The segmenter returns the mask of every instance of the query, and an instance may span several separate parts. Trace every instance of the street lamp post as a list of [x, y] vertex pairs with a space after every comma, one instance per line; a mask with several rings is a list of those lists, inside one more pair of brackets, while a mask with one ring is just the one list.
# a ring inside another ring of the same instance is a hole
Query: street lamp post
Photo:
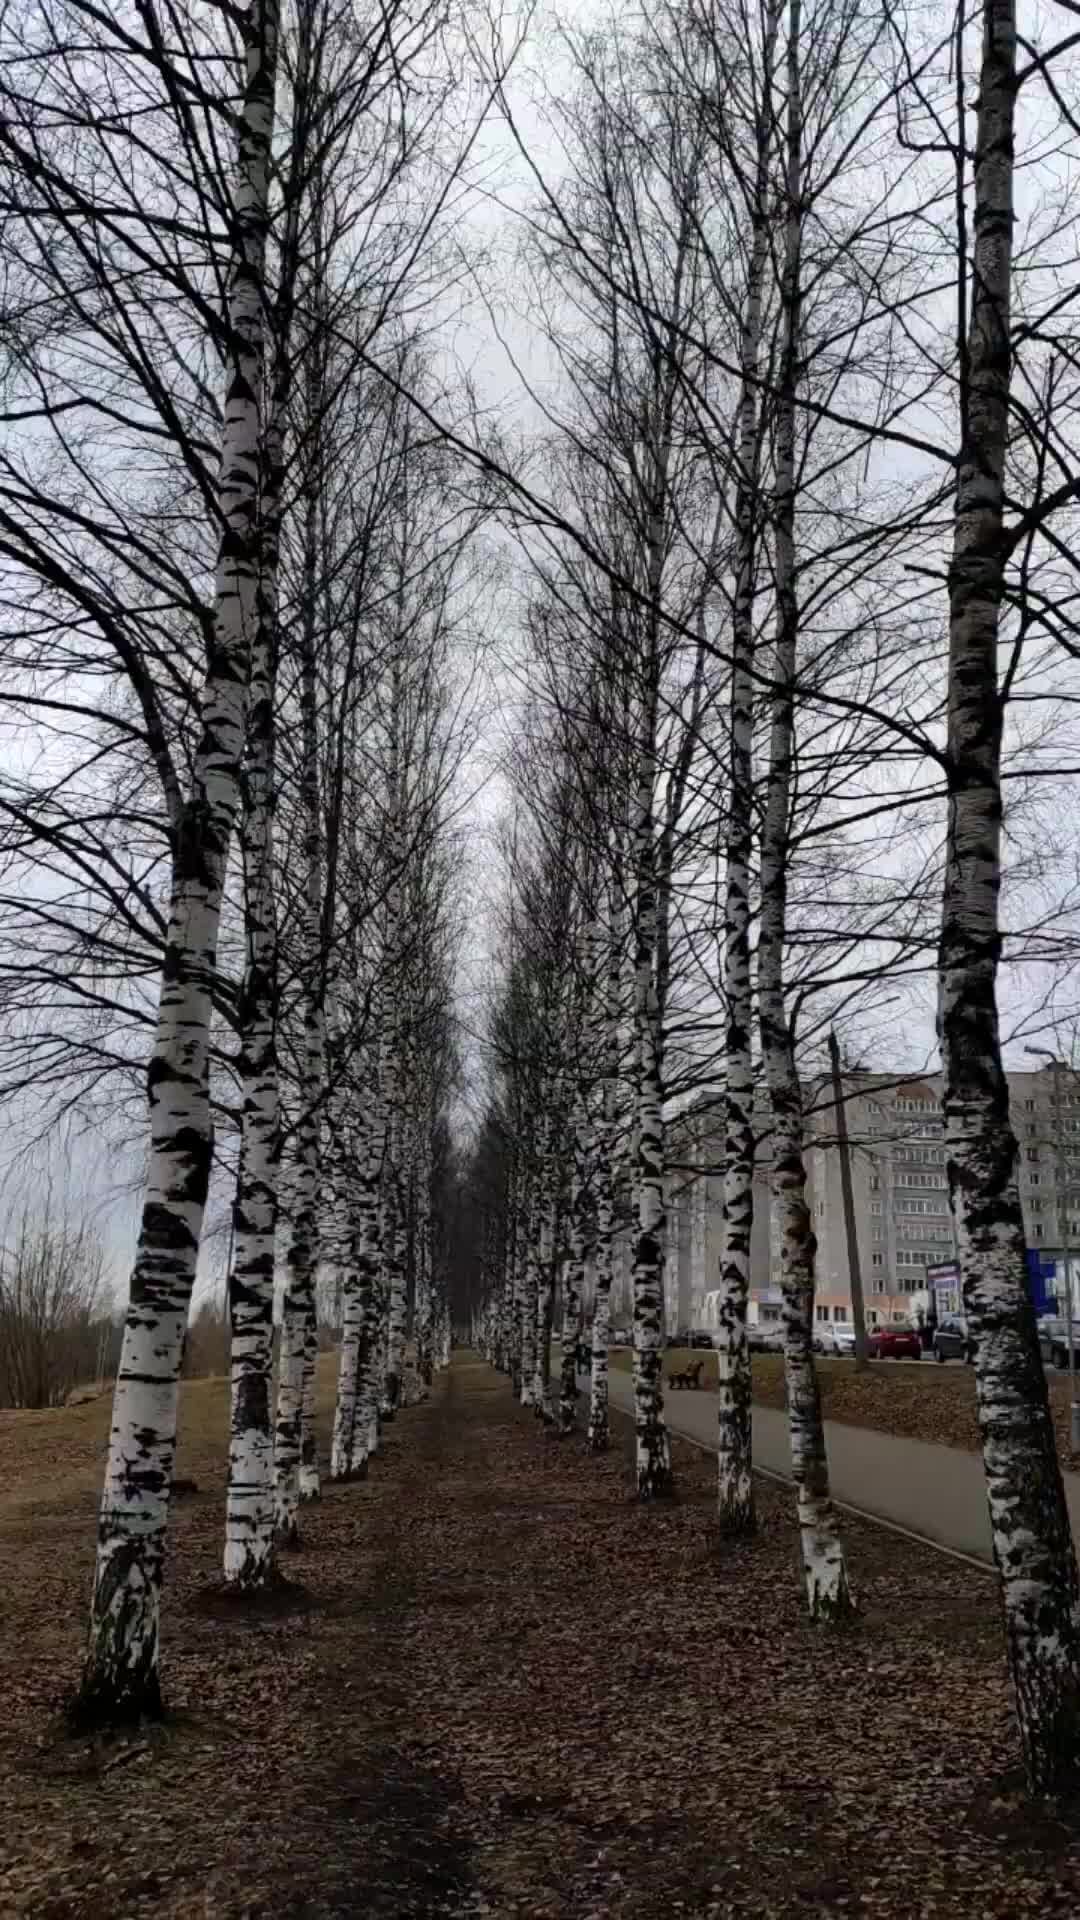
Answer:
[[1073, 1310], [1067, 1198], [1067, 1172], [1061, 1104], [1060, 1074], [1061, 1064], [1056, 1055], [1048, 1049], [1026, 1046], [1024, 1051], [1032, 1056], [1049, 1059], [1052, 1070], [1052, 1097], [1054, 1121], [1054, 1143], [1065, 1289], [1065, 1308], [1070, 1398], [1070, 1445], [1073, 1452], [1080, 1452], [1080, 1405], [1077, 1400]]

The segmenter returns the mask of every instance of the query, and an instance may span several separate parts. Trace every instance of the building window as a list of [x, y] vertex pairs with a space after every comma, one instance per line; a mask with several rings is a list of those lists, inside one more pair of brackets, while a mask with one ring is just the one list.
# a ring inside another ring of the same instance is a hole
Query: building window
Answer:
[[825, 1322], [829, 1321], [831, 1309], [828, 1305], [816, 1305], [816, 1316], [819, 1321]]
[[872, 1266], [880, 1268], [883, 1264], [883, 1253], [878, 1251], [872, 1252]]
[[869, 1182], [870, 1192], [878, 1192], [880, 1189], [880, 1178], [876, 1175], [871, 1175]]
[[1027, 1152], [1027, 1157], [1030, 1162], [1039, 1162], [1039, 1148], [1028, 1147]]
[[843, 1323], [847, 1321], [848, 1317], [848, 1312], [847, 1307], [838, 1305], [834, 1309], [834, 1321]]
[[1024, 1103], [1025, 1109], [1028, 1111], [1034, 1111], [1036, 1107], [1036, 1103], [1034, 1099], [1026, 1099]]
[[1034, 1224], [1033, 1232], [1035, 1240], [1042, 1240], [1044, 1236], [1043, 1224], [1040, 1222]]

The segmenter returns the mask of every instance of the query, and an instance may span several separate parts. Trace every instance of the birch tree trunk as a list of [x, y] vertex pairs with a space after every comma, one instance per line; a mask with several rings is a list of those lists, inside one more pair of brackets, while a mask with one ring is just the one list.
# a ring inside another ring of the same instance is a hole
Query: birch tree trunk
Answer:
[[541, 1223], [541, 1203], [538, 1180], [535, 1171], [529, 1183], [529, 1199], [527, 1205], [525, 1243], [523, 1251], [523, 1289], [522, 1306], [521, 1385], [520, 1399], [523, 1406], [534, 1406], [537, 1365], [537, 1316], [540, 1250], [538, 1240]]
[[540, 1230], [537, 1277], [535, 1372], [533, 1402], [535, 1414], [546, 1424], [553, 1424], [555, 1416], [551, 1402], [550, 1381], [550, 1354], [552, 1334], [556, 1253], [558, 1237], [558, 1207], [555, 1177], [553, 1141], [556, 1121], [552, 1112], [545, 1122], [546, 1141], [543, 1153]]
[[585, 1216], [588, 1195], [589, 1129], [587, 1101], [584, 1090], [579, 1086], [575, 1102], [574, 1155], [569, 1224], [569, 1253], [564, 1272], [561, 1376], [558, 1426], [560, 1435], [567, 1436], [573, 1431], [577, 1404], [577, 1360], [583, 1325], [582, 1304], [587, 1237]]
[[[636, 1112], [637, 1128], [637, 1231], [634, 1254], [634, 1379], [637, 1488], [642, 1501], [670, 1497], [673, 1491], [669, 1443], [663, 1409], [662, 1376], [662, 1323], [665, 1216], [662, 1069], [654, 968], [656, 945], [655, 831], [653, 814], [654, 751], [642, 750], [635, 799], [634, 834], [635, 1034], [638, 1051]], [[645, 740], [655, 739], [655, 711], [645, 713]]]
[[[301, 1501], [319, 1498], [319, 1484], [314, 1423], [314, 1385], [317, 1344], [315, 1281], [319, 1252], [322, 1108], [326, 1074], [325, 1007], [325, 961], [323, 935], [323, 840], [319, 766], [318, 690], [315, 621], [317, 596], [318, 460], [316, 451], [305, 479], [303, 594], [300, 648], [301, 767], [300, 796], [304, 830], [303, 950], [305, 954], [302, 1063], [291, 1226], [285, 1287], [275, 1448], [277, 1532], [282, 1544], [298, 1545], [298, 1509]], [[317, 418], [322, 387], [317, 372], [309, 368], [308, 415]]]
[[521, 1204], [522, 1179], [519, 1154], [515, 1151], [510, 1169], [507, 1204], [506, 1283], [509, 1300], [509, 1331], [508, 1368], [514, 1400], [520, 1399], [522, 1380], [522, 1278], [520, 1270], [519, 1250], [522, 1243]]
[[[399, 1083], [403, 1073], [402, 1017], [392, 988], [389, 1003], [389, 1030], [385, 1052], [383, 1096], [387, 1129], [387, 1162], [385, 1172], [382, 1246], [387, 1304], [387, 1347], [381, 1409], [383, 1418], [392, 1420], [400, 1402], [404, 1361], [406, 1306], [406, 1278], [400, 1186], [404, 1126], [399, 1097]], [[393, 660], [390, 699], [388, 806], [388, 850], [392, 876], [387, 902], [388, 947], [395, 979], [400, 971], [399, 960], [405, 944], [400, 883], [402, 810], [401, 732], [403, 720], [403, 692], [400, 660]], [[399, 637], [406, 631], [403, 592], [406, 562], [404, 549], [399, 559], [398, 621]]]
[[996, 1004], [1002, 803], [1000, 771], [1002, 716], [997, 657], [1005, 556], [1003, 502], [1009, 407], [1016, 40], [1014, 0], [988, 0], [984, 6], [975, 172], [974, 250], [969, 327], [961, 342], [961, 434], [953, 554], [949, 574], [948, 826], [939, 970], [939, 1026], [944, 1069], [946, 1150], [965, 1312], [975, 1346], [976, 1391], [995, 1560], [1000, 1576], [1007, 1649], [1026, 1774], [1033, 1792], [1049, 1792], [1075, 1780], [1080, 1756], [1080, 1593], [1076, 1561], [1025, 1274], [1025, 1242]]
[[752, 753], [755, 632], [754, 619], [760, 456], [758, 381], [768, 229], [768, 206], [774, 130], [773, 73], [781, 7], [770, 0], [764, 23], [754, 178], [751, 187], [749, 258], [741, 332], [735, 537], [735, 582], [732, 617], [723, 964], [723, 988], [726, 1011], [725, 1046], [723, 1225], [717, 1353], [718, 1389], [718, 1524], [722, 1536], [745, 1537], [756, 1529], [752, 1468], [752, 1368], [746, 1329], [753, 1213], [754, 1158], [750, 896], [754, 808]]
[[614, 1237], [614, 1208], [610, 1169], [600, 1160], [596, 1175], [596, 1230], [594, 1260], [594, 1298], [591, 1333], [591, 1371], [587, 1445], [590, 1452], [606, 1452], [610, 1441], [608, 1372], [609, 1359], [610, 1303], [613, 1267]]
[[229, 1278], [231, 1417], [224, 1565], [225, 1582], [239, 1589], [253, 1590], [263, 1586], [273, 1573], [274, 1534], [273, 1443], [271, 1404], [279, 1109], [275, 1028], [277, 942], [273, 874], [274, 722], [277, 637], [277, 565], [283, 471], [281, 418], [275, 406], [274, 431], [268, 430], [259, 623], [252, 654], [243, 803], [240, 835], [245, 875], [246, 962], [238, 1009], [241, 1040], [239, 1067], [244, 1104], [233, 1228], [233, 1261]]
[[101, 1508], [87, 1653], [77, 1710], [84, 1718], [115, 1721], [160, 1713], [159, 1614], [168, 1505], [176, 1443], [177, 1396], [185, 1328], [203, 1224], [212, 1148], [208, 1076], [208, 1043], [222, 891], [237, 807], [250, 650], [257, 626], [259, 461], [269, 163], [274, 121], [278, 18], [274, 2], [255, 0], [245, 22], [245, 81], [240, 111], [233, 229], [236, 239], [227, 303], [229, 371], [224, 404], [219, 489], [222, 529], [215, 576], [215, 636], [201, 703], [201, 734], [193, 767], [191, 791], [175, 834], [169, 920], [154, 1046], [148, 1072], [150, 1154], [139, 1237], [114, 1398], [110, 1443]]
[[300, 797], [304, 829], [304, 943], [307, 955], [304, 1015], [304, 1056], [301, 1093], [304, 1108], [299, 1127], [300, 1179], [292, 1245], [291, 1291], [303, 1314], [303, 1331], [298, 1490], [301, 1504], [320, 1498], [314, 1411], [317, 1353], [316, 1278], [320, 1255], [319, 1223], [322, 1179], [322, 1141], [326, 1084], [326, 1028], [327, 962], [324, 933], [325, 853], [320, 769], [319, 666], [316, 624], [319, 543], [322, 513], [323, 461], [322, 430], [326, 383], [322, 373], [325, 353], [324, 293], [320, 209], [315, 225], [316, 268], [314, 338], [309, 345], [306, 369], [306, 417], [313, 444], [304, 505], [304, 541], [300, 695], [302, 754]]
[[[416, 1242], [417, 1246], [415, 1315], [417, 1362], [417, 1374], [421, 1389], [430, 1393], [434, 1370], [434, 1333], [431, 1261], [431, 1219], [430, 1196], [431, 1186], [430, 1135], [428, 1131], [421, 1142], [418, 1155], [419, 1165]], [[505, 1331], [499, 1316], [498, 1357], [501, 1365], [505, 1346]]]
[[784, 952], [790, 846], [790, 814], [795, 738], [795, 683], [799, 626], [795, 563], [796, 440], [795, 415], [797, 358], [800, 338], [801, 173], [800, 0], [791, 0], [789, 21], [785, 240], [781, 288], [782, 334], [776, 417], [775, 567], [777, 603], [777, 636], [765, 826], [762, 840], [761, 916], [758, 957], [761, 1034], [772, 1108], [774, 1149], [773, 1190], [781, 1221], [786, 1381], [792, 1457], [807, 1600], [811, 1620], [828, 1622], [849, 1617], [855, 1611], [835, 1511], [830, 1500], [824, 1433], [812, 1345], [816, 1244], [806, 1197], [802, 1095], [785, 995]]
[[315, 1189], [310, 1164], [305, 1168], [303, 1157], [306, 1143], [300, 1133], [293, 1175], [280, 1341], [274, 1456], [275, 1482], [275, 1524], [278, 1541], [283, 1547], [296, 1548], [300, 1543], [298, 1516], [299, 1511], [307, 1283], [312, 1271], [311, 1237], [314, 1231]]
[[400, 1186], [401, 1124], [394, 1088], [389, 1072], [384, 1098], [387, 1104], [387, 1149], [383, 1172], [381, 1235], [382, 1257], [382, 1291], [385, 1304], [385, 1334], [380, 1406], [380, 1416], [386, 1420], [392, 1420], [400, 1403], [404, 1348], [406, 1289], [405, 1263], [402, 1257], [403, 1227]]
[[364, 1328], [364, 1300], [360, 1282], [357, 1234], [347, 1253], [343, 1278], [343, 1310], [338, 1383], [331, 1447], [330, 1479], [338, 1481], [353, 1477], [362, 1335]]
[[361, 1478], [366, 1471], [370, 1416], [365, 1397], [370, 1381], [371, 1298], [376, 1260], [375, 1246], [379, 1147], [376, 1121], [362, 1122], [356, 1132], [355, 1152], [350, 1161], [351, 1230], [344, 1281], [344, 1305], [338, 1388], [331, 1452], [331, 1479]]

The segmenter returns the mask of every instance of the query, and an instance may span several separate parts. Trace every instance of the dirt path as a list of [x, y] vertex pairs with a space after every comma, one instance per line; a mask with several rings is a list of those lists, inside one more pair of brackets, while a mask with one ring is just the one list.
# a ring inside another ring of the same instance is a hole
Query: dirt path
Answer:
[[851, 1530], [851, 1556], [865, 1611], [858, 1627], [837, 1637], [812, 1632], [801, 1616], [788, 1497], [761, 1490], [761, 1535], [752, 1547], [717, 1553], [711, 1533], [712, 1463], [678, 1444], [681, 1501], [670, 1509], [641, 1511], [629, 1497], [625, 1439], [601, 1462], [544, 1435], [489, 1369], [460, 1354], [431, 1402], [400, 1417], [367, 1483], [331, 1491], [307, 1521], [307, 1547], [291, 1564], [311, 1603], [291, 1616], [244, 1623], [207, 1610], [204, 1592], [216, 1573], [221, 1529], [221, 1390], [189, 1389], [185, 1462], [204, 1490], [177, 1508], [164, 1633], [173, 1724], [150, 1739], [98, 1750], [57, 1737], [51, 1711], [77, 1665], [89, 1566], [84, 1419], [54, 1415], [51, 1498], [42, 1482], [36, 1531], [25, 1496], [1, 1515], [0, 1762], [0, 1914], [115, 1920], [151, 1913], [166, 1920], [343, 1920], [343, 1916], [501, 1915], [543, 1920], [867, 1913], [890, 1918], [1074, 1913], [1080, 1900], [1080, 1846], [1071, 1823], [1027, 1815], [1008, 1778], [1012, 1740], [990, 1581], [866, 1527]]

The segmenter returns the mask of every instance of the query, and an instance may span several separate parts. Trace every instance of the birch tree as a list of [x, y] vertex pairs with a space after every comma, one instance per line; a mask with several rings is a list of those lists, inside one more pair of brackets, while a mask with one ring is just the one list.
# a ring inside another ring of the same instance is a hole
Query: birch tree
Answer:
[[211, 1005], [210, 980], [228, 851], [238, 804], [248, 653], [256, 630], [259, 547], [257, 510], [270, 148], [273, 130], [278, 21], [274, 6], [256, 6], [247, 23], [245, 84], [240, 118], [234, 230], [236, 237], [228, 299], [229, 363], [222, 432], [219, 500], [222, 528], [216, 579], [215, 633], [202, 694], [202, 735], [177, 830], [169, 935], [155, 1042], [148, 1073], [151, 1150], [138, 1251], [131, 1284], [101, 1513], [88, 1651], [80, 1702], [83, 1713], [112, 1719], [159, 1713], [158, 1622], [166, 1521], [176, 1438], [177, 1394], [184, 1329], [195, 1271], [209, 1171], [210, 1141], [207, 1044]]
[[1027, 1777], [1034, 1791], [1045, 1792], [1074, 1777], [1080, 1752], [1080, 1584], [1025, 1275], [1025, 1237], [1017, 1187], [1017, 1149], [1002, 1066], [996, 993], [1000, 945], [1002, 703], [998, 655], [1005, 554], [1004, 506], [1010, 384], [1010, 311], [1014, 214], [1013, 164], [1017, 89], [1017, 28], [1013, 0], [988, 0], [982, 9], [969, 318], [960, 313], [960, 422], [953, 548], [949, 571], [948, 836], [941, 930], [939, 1020], [943, 1063], [947, 1166], [957, 1236], [965, 1311], [975, 1343], [976, 1389], [995, 1560], [1000, 1576], [1007, 1648]]

